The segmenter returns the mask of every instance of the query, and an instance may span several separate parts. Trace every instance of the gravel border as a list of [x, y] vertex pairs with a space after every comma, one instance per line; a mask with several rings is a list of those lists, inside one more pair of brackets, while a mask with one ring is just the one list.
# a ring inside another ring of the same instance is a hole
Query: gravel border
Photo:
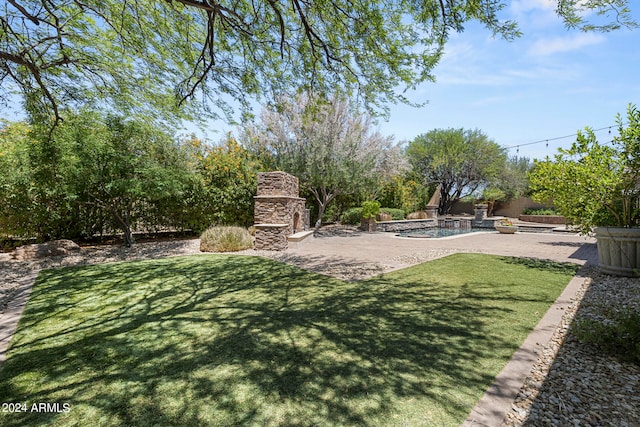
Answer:
[[592, 266], [587, 271], [587, 279], [579, 290], [576, 298], [564, 314], [550, 341], [546, 345], [532, 368], [501, 426], [505, 427], [538, 426], [600, 426], [631, 427], [640, 425], [640, 366], [629, 362], [622, 362], [615, 357], [598, 350], [595, 346], [580, 342], [571, 331], [571, 323], [576, 320], [588, 318], [606, 321], [615, 313], [621, 310], [633, 310], [640, 313], [640, 283], [639, 279], [608, 276], [599, 272], [597, 268]]

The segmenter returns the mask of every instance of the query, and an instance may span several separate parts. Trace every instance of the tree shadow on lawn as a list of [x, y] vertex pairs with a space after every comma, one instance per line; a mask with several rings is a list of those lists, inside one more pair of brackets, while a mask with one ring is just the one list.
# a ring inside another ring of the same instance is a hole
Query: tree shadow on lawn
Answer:
[[511, 327], [524, 337], [532, 326], [515, 323], [518, 301], [535, 300], [548, 307], [548, 295], [521, 296], [480, 281], [453, 287], [421, 279], [424, 265], [353, 284], [256, 257], [198, 256], [44, 271], [40, 275], [0, 375], [0, 395], [10, 402], [55, 402], [71, 404], [69, 413], [41, 413], [1, 414], [0, 424], [11, 426], [88, 424], [115, 425], [270, 425], [286, 426], [325, 425], [458, 425], [520, 343], [501, 333]]

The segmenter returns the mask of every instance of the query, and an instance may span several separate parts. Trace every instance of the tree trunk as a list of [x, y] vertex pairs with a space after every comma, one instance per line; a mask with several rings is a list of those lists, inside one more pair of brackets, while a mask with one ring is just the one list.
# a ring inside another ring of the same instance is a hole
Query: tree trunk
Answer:
[[315, 188], [311, 189], [318, 204], [318, 217], [315, 226], [316, 229], [320, 228], [322, 222], [322, 218], [327, 205], [337, 196], [337, 192], [327, 192], [326, 188], [322, 187], [319, 190]]
[[124, 234], [124, 243], [126, 247], [131, 247], [133, 246], [134, 240], [129, 220], [128, 215], [129, 214], [125, 214], [125, 220], [122, 225]]

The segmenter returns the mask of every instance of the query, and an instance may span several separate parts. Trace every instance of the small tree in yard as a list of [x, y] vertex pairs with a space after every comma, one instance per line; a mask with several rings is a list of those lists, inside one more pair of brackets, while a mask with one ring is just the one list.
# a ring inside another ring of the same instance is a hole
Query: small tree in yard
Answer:
[[569, 224], [576, 225], [584, 234], [599, 226], [636, 227], [640, 224], [640, 110], [630, 104], [627, 113], [626, 124], [620, 114], [617, 118], [619, 135], [615, 137], [612, 146], [599, 143], [594, 133], [590, 128], [578, 133], [577, 139], [569, 149], [560, 149], [553, 159], [537, 162], [530, 176], [534, 201], [546, 202], [552, 200], [554, 205], [567, 220]]
[[211, 224], [248, 226], [253, 224], [254, 197], [257, 189], [257, 172], [262, 171], [262, 166], [258, 158], [238, 143], [231, 135], [227, 135], [223, 141], [217, 146], [204, 148], [199, 163], [199, 175], [203, 181], [205, 198], [206, 216]]
[[263, 109], [260, 124], [245, 126], [242, 137], [244, 143], [254, 151], [270, 158], [273, 167], [299, 177], [302, 189], [308, 191], [314, 198], [318, 206], [318, 218], [315, 225], [320, 227], [325, 209], [339, 195], [361, 193], [390, 177], [393, 172], [403, 169], [403, 162], [398, 148], [394, 145], [391, 137], [385, 137], [373, 130], [370, 118], [353, 111], [346, 100], [335, 97], [329, 100], [311, 97], [307, 94], [299, 96], [295, 101], [283, 100], [276, 107]]
[[506, 157], [505, 150], [478, 130], [450, 129], [437, 129], [424, 134], [420, 135], [411, 142], [407, 149], [407, 154], [415, 172], [421, 176], [425, 185], [442, 185], [439, 211], [440, 215], [447, 213], [456, 201], [465, 196], [472, 194], [492, 182], [498, 176], [505, 166]]

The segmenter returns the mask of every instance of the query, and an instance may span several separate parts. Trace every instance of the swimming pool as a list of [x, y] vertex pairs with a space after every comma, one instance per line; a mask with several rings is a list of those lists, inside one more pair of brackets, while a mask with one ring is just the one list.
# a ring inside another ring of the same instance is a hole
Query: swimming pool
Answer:
[[428, 228], [405, 231], [397, 234], [397, 236], [401, 237], [424, 238], [439, 238], [448, 237], [472, 233], [475, 232], [486, 232], [492, 230], [485, 228], [447, 228], [431, 227], [433, 228]]

